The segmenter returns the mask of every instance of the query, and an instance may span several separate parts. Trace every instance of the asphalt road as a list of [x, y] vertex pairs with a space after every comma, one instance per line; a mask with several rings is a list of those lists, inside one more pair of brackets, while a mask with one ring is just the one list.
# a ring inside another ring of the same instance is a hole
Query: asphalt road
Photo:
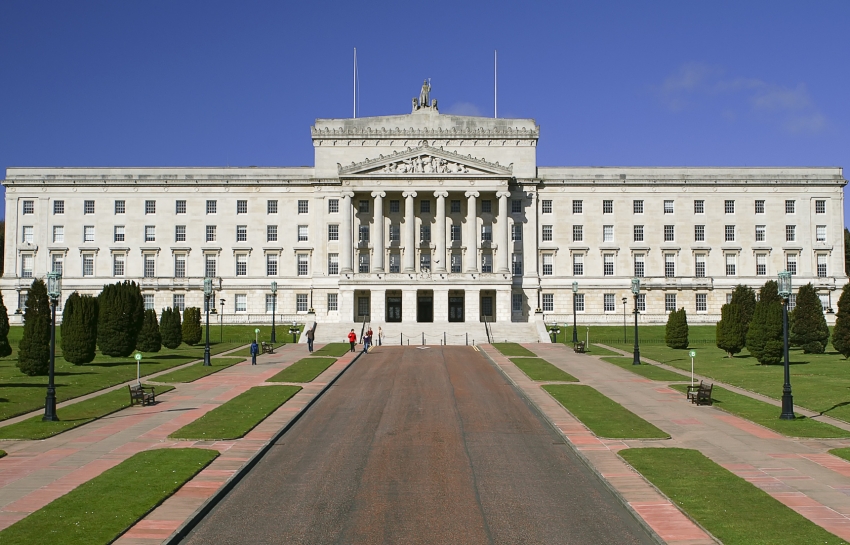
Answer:
[[184, 542], [191, 544], [598, 544], [644, 544], [655, 543], [611, 493], [585, 467], [560, 437], [539, 418], [495, 367], [471, 347], [383, 348], [361, 357], [197, 527]]

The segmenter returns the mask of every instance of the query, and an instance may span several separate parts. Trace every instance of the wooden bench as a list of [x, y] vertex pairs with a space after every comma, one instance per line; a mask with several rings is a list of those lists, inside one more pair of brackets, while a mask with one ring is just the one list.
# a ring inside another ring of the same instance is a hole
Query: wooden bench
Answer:
[[574, 352], [579, 353], [585, 353], [586, 351], [586, 346], [584, 341], [577, 342], [579, 343], [574, 344]]
[[713, 388], [713, 384], [705, 384], [702, 380], [699, 385], [689, 385], [687, 389], [687, 398], [693, 403], [699, 405], [712, 405], [713, 401], [711, 395]]
[[140, 384], [136, 384], [134, 385], [128, 385], [131, 401], [131, 406], [135, 404], [138, 401], [142, 406], [155, 403], [155, 392], [153, 387], [145, 387]]
[[266, 354], [274, 354], [274, 347], [273, 345], [269, 343], [261, 342], [261, 353]]

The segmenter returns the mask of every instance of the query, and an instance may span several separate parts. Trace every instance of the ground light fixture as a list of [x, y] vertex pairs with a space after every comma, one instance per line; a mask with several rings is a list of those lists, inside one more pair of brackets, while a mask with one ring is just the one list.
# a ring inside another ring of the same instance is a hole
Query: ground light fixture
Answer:
[[577, 333], [576, 314], [576, 299], [578, 291], [579, 286], [577, 281], [572, 282], [573, 302], [573, 333], [572, 340], [573, 344], [578, 343]]
[[294, 320], [292, 323], [289, 331], [292, 335], [292, 341], [294, 345], [297, 342], [296, 337], [298, 333], [298, 326], [297, 324]]
[[206, 276], [204, 279], [204, 288], [203, 286], [205, 300], [206, 320], [206, 330], [205, 345], [203, 366], [211, 366], [210, 353], [209, 322], [210, 301], [213, 293], [212, 286], [212, 278]]
[[624, 330], [623, 343], [625, 344], [627, 340], [627, 324], [626, 311], [627, 297], [622, 297], [622, 302], [624, 309], [624, 321], [623, 332]]
[[784, 365], [784, 379], [780, 419], [787, 420], [791, 420], [795, 419], [792, 391], [790, 378], [788, 315], [788, 306], [792, 289], [791, 273], [785, 270], [778, 274], [778, 294], [782, 298], [783, 314], [783, 343]]
[[631, 290], [634, 297], [634, 306], [635, 324], [634, 337], [633, 360], [633, 365], [640, 365], [639, 341], [638, 338], [638, 317], [639, 313], [638, 308], [638, 300], [640, 292], [640, 278], [633, 278], [631, 282]]
[[50, 345], [49, 368], [49, 377], [45, 405], [45, 410], [42, 421], [59, 421], [56, 411], [56, 401], [54, 375], [55, 375], [55, 335], [56, 309], [61, 292], [62, 274], [57, 272], [50, 272], [47, 276], [47, 292], [51, 308], [51, 326]]
[[220, 343], [223, 342], [223, 323], [224, 309], [226, 300], [222, 297], [220, 300], [220, 312], [219, 316], [220, 322]]
[[558, 327], [557, 323], [553, 323], [550, 327], [549, 331], [552, 336], [553, 334], [553, 342], [557, 344], [557, 336], [560, 332], [560, 328]]
[[272, 302], [272, 318], [271, 341], [272, 344], [276, 343], [276, 326], [275, 322], [276, 306], [276, 300], [277, 284], [276, 280], [271, 282]]

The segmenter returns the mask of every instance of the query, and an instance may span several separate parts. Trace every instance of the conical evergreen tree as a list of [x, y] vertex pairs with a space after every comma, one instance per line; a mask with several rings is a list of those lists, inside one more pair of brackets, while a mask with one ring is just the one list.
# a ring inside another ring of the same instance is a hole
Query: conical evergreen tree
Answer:
[[688, 346], [688, 328], [686, 312], [684, 308], [681, 308], [677, 311], [671, 312], [668, 318], [665, 334], [665, 340], [668, 347], [676, 349], [686, 349]]
[[81, 295], [74, 291], [66, 301], [63, 311], [63, 320], [61, 326], [61, 346], [65, 360], [75, 364], [82, 364], [92, 362], [96, 354], [98, 303], [97, 299], [89, 295]]
[[838, 308], [836, 316], [836, 322], [833, 330], [832, 339], [833, 347], [846, 358], [850, 357], [850, 283], [844, 285], [842, 292], [837, 304]]
[[51, 322], [51, 312], [45, 284], [41, 279], [36, 279], [32, 284], [26, 299], [26, 310], [24, 314], [24, 331], [19, 346], [17, 365], [22, 372], [30, 376], [47, 374], [49, 369]]
[[805, 353], [824, 353], [829, 337], [829, 330], [824, 316], [822, 304], [812, 284], [808, 283], [798, 290], [795, 307], [790, 316], [792, 322], [790, 334], [790, 342], [794, 345], [801, 347]]
[[0, 293], [0, 357], [6, 357], [12, 354], [12, 349], [8, 339], [8, 334], [10, 329], [7, 311], [2, 297], [2, 293]]
[[721, 321], [717, 323], [716, 336], [717, 346], [726, 352], [731, 357], [740, 352], [745, 345], [746, 335], [740, 307], [731, 303], [727, 303], [721, 309]]
[[144, 321], [144, 301], [138, 285], [134, 282], [124, 282], [105, 286], [98, 298], [99, 309], [98, 326], [98, 346], [104, 355], [125, 357], [130, 355], [135, 348], [138, 336]]
[[776, 281], [770, 280], [760, 289], [760, 294], [747, 335], [747, 350], [762, 364], [776, 364], [781, 360], [782, 342], [782, 300], [778, 294], [778, 285]]
[[160, 322], [160, 331], [163, 346], [170, 349], [176, 349], [182, 343], [182, 333], [181, 320], [179, 310], [168, 307], [163, 310]]
[[143, 325], [138, 338], [136, 349], [142, 352], [159, 352], [161, 348], [162, 344], [161, 334], [155, 310], [149, 309], [145, 311]]
[[202, 337], [202, 329], [200, 324], [201, 316], [201, 312], [199, 308], [195, 307], [189, 307], [184, 310], [183, 316], [182, 333], [183, 342], [189, 345], [195, 345], [199, 343]]
[[739, 284], [734, 289], [731, 297], [730, 304], [738, 306], [741, 320], [745, 337], [754, 313], [756, 304], [756, 299], [754, 290], [748, 286]]

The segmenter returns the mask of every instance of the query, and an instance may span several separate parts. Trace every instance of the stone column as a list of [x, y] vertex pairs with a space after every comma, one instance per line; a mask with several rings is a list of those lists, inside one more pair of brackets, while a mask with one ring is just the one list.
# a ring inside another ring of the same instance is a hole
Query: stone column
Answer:
[[447, 273], [446, 258], [447, 239], [446, 232], [446, 215], [445, 198], [449, 196], [447, 191], [436, 191], [434, 194], [437, 200], [436, 209], [437, 213], [436, 222], [436, 247], [435, 254], [433, 258], [434, 264], [432, 268], [435, 273]]
[[375, 225], [374, 242], [374, 249], [372, 273], [381, 273], [385, 272], [384, 264], [385, 254], [385, 240], [384, 229], [385, 225], [383, 212], [383, 198], [386, 197], [386, 193], [381, 191], [371, 192], [371, 195], [374, 199], [374, 211], [373, 216]]
[[477, 213], [476, 200], [479, 195], [478, 191], [469, 191], [464, 194], [468, 198], [467, 211], [467, 238], [466, 245], [467, 249], [465, 273], [478, 273], [478, 243], [477, 220]]
[[353, 192], [345, 192], [341, 193], [342, 201], [340, 205], [342, 209], [342, 219], [340, 227], [340, 241], [339, 245], [340, 251], [340, 273], [353, 273], [352, 258], [353, 249], [352, 232], [352, 202]]
[[406, 191], [401, 194], [405, 199], [405, 222], [404, 245], [403, 272], [410, 273], [416, 271], [415, 263], [416, 251], [414, 200], [417, 195], [416, 191]]
[[497, 255], [496, 272], [501, 273], [510, 273], [509, 262], [509, 240], [508, 217], [508, 198], [511, 192], [503, 191], [496, 194], [499, 202], [498, 219], [498, 233], [496, 234], [497, 244]]
[[[523, 251], [523, 265], [524, 269], [523, 282], [524, 287], [527, 279], [536, 287], [538, 279], [538, 259], [537, 243], [539, 234], [538, 231], [538, 219], [540, 212], [539, 208], [540, 204], [536, 188], [529, 190], [530, 202], [526, 214], [527, 223], [523, 233], [523, 239], [522, 243]], [[529, 300], [536, 301], [536, 294], [535, 297]], [[529, 306], [535, 307], [535, 303]]]

